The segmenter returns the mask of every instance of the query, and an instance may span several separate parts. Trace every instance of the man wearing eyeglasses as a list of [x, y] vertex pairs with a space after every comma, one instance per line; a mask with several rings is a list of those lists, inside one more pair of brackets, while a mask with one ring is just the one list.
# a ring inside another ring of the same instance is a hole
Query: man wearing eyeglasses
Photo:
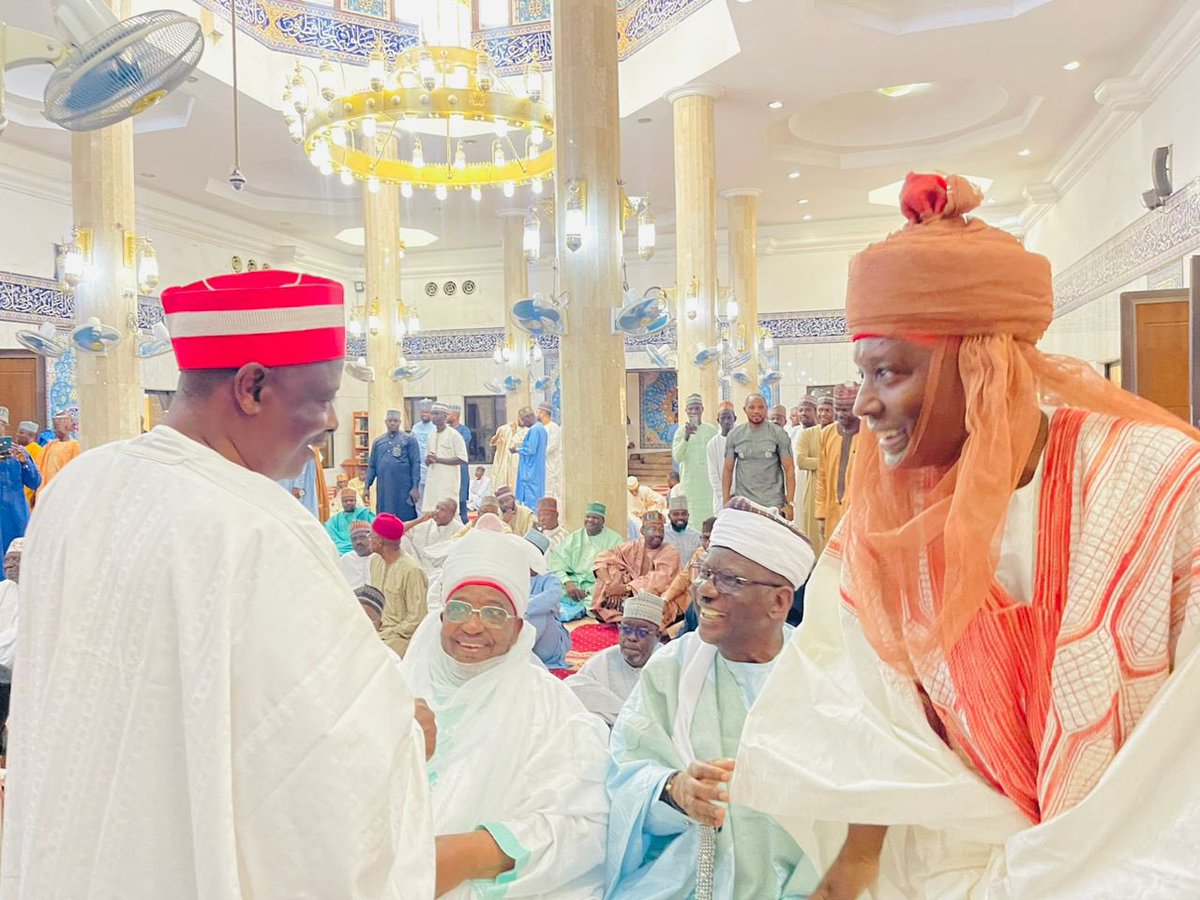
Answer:
[[712, 897], [804, 897], [819, 883], [817, 872], [791, 837], [771, 818], [731, 802], [728, 790], [743, 722], [792, 629], [785, 624], [795, 590], [806, 581], [815, 559], [808, 541], [786, 518], [736, 496], [716, 519], [698, 580], [699, 630], [674, 640], [652, 656], [615, 724], [610, 747], [616, 764], [608, 779], [613, 814], [608, 846], [606, 898], [685, 897], [695, 896], [701, 831], [696, 825], [716, 827]]
[[596, 585], [593, 594], [592, 613], [602, 622], [616, 623], [621, 621], [623, 605], [627, 598], [644, 591], [660, 597], [681, 569], [680, 553], [671, 545], [665, 542], [665, 519], [661, 512], [651, 509], [644, 516], [640, 539], [620, 544], [598, 556], [595, 563]]
[[531, 547], [522, 537], [477, 528], [456, 543], [443, 568], [442, 612], [428, 615], [414, 636], [402, 666], [415, 694], [426, 700], [437, 722], [437, 744], [428, 764], [437, 848], [437, 896], [453, 900], [494, 895], [571, 900], [600, 897], [609, 802], [605, 791], [606, 729], [562, 683], [532, 657], [536, 629], [522, 618], [529, 610]]
[[592, 656], [578, 672], [565, 681], [589, 710], [602, 718], [611, 727], [616, 720], [621, 708], [636, 686], [644, 667], [660, 644], [664, 602], [661, 597], [642, 592], [625, 601], [624, 618], [618, 627], [619, 643]]

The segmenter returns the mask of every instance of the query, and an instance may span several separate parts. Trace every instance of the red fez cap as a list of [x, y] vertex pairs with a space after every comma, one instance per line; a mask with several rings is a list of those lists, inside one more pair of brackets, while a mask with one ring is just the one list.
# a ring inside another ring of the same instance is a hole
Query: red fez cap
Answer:
[[253, 361], [266, 366], [303, 365], [344, 358], [345, 338], [342, 285], [329, 279], [279, 270], [268, 270], [241, 274], [219, 275], [185, 286], [168, 288], [162, 292], [162, 305], [180, 370], [238, 368]]
[[382, 513], [375, 518], [372, 524], [372, 530], [385, 540], [394, 541], [400, 541], [404, 534], [404, 526], [403, 521], [393, 514], [387, 513]]

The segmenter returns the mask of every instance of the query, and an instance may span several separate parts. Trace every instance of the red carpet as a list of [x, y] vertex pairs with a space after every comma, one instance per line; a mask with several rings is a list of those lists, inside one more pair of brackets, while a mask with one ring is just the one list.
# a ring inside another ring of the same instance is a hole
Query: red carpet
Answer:
[[571, 631], [572, 648], [567, 654], [568, 669], [551, 670], [552, 674], [560, 678], [565, 678], [581, 667], [593, 655], [602, 650], [615, 645], [618, 641], [617, 626], [611, 624], [589, 623], [578, 626]]

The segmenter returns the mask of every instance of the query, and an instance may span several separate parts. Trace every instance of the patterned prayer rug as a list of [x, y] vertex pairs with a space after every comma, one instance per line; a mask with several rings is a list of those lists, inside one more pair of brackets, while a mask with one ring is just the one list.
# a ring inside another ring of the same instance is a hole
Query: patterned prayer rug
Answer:
[[618, 640], [617, 625], [589, 622], [570, 629], [572, 646], [566, 655], [568, 668], [550, 671], [558, 677], [563, 679], [580, 668], [594, 654], [616, 644]]

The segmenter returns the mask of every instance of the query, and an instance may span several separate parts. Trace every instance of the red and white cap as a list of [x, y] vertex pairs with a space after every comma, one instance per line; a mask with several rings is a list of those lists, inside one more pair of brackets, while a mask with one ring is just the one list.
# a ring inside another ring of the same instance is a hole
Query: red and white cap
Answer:
[[344, 290], [340, 283], [316, 276], [278, 270], [267, 270], [250, 273], [219, 275], [184, 286], [165, 289], [161, 297], [168, 329], [180, 370], [238, 368], [253, 361], [270, 367], [312, 364], [345, 357]]

